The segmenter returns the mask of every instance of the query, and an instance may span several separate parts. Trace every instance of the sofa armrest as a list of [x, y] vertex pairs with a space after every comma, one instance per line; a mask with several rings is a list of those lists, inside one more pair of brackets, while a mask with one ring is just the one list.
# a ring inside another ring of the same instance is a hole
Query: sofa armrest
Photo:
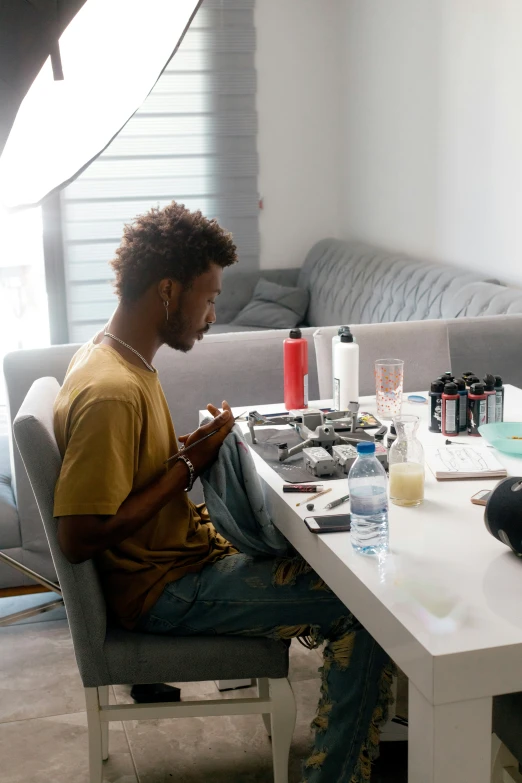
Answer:
[[222, 292], [216, 301], [217, 324], [229, 324], [247, 304], [251, 300], [256, 284], [261, 277], [269, 281], [289, 286], [296, 286], [299, 272], [299, 268], [289, 269], [255, 270], [249, 271], [237, 271], [233, 269], [224, 271]]

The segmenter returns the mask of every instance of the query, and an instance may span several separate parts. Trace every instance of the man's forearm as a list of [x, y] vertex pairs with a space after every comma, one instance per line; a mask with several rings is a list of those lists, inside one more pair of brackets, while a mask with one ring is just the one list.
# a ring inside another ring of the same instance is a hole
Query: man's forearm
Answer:
[[115, 515], [108, 517], [103, 517], [87, 515], [83, 517], [80, 525], [78, 517], [62, 517], [59, 522], [58, 536], [61, 549], [71, 562], [79, 563], [91, 558], [111, 547], [115, 546], [136, 532], [151, 519], [177, 494], [183, 492], [188, 483], [189, 478], [187, 466], [183, 461], [177, 461], [166, 474], [140, 491], [130, 495], [122, 504]]

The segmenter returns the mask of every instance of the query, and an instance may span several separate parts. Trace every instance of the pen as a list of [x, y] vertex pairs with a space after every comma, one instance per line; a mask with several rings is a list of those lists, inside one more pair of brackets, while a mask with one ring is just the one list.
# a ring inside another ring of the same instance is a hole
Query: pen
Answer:
[[346, 495], [338, 499], [331, 502], [325, 506], [325, 509], [331, 509], [336, 507], [344, 503], [349, 500], [349, 494]]
[[299, 506], [305, 503], [307, 503], [314, 499], [331, 491], [331, 487], [327, 489], [323, 490], [313, 495], [306, 500], [296, 503], [296, 506]]

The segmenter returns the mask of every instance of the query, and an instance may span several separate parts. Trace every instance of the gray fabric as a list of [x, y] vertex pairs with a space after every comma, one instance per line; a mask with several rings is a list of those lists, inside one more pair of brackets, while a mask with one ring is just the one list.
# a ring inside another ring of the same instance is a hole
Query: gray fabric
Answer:
[[235, 325], [254, 326], [268, 328], [292, 328], [301, 323], [308, 306], [309, 298], [308, 291], [295, 287], [284, 286], [261, 278], [257, 284], [251, 301], [241, 310], [232, 323]]
[[159, 682], [184, 682], [231, 679], [248, 679], [261, 677], [278, 678], [288, 677], [288, 645], [281, 641], [272, 639], [225, 636], [199, 637], [169, 637], [127, 632], [118, 628], [108, 628], [104, 650], [105, 659], [109, 675], [108, 680], [98, 684], [143, 684]]
[[202, 475], [204, 495], [209, 514], [216, 529], [242, 553], [253, 556], [272, 555], [283, 555], [289, 551], [289, 546], [287, 541], [274, 525], [266, 508], [261, 484], [250, 451], [243, 438], [240, 429], [236, 426], [229, 434], [222, 445], [218, 458], [208, 471]]
[[[402, 359], [405, 363], [404, 380], [404, 390], [408, 392], [426, 390], [437, 375], [453, 367], [451, 363], [447, 325], [445, 321], [435, 320], [413, 322], [399, 322], [387, 324], [356, 324], [350, 326], [360, 349], [360, 361], [359, 382], [361, 395], [375, 395], [374, 364], [376, 360], [391, 357]], [[332, 338], [338, 333], [338, 326], [318, 328], [314, 333], [320, 398], [325, 399], [332, 398]]]
[[499, 696], [493, 698], [493, 721], [492, 730], [506, 746], [516, 759], [522, 764], [522, 693], [521, 692]]
[[53, 516], [54, 488], [62, 465], [53, 430], [53, 405], [60, 386], [54, 378], [41, 378], [33, 384], [14, 422], [14, 435], [34, 491], [62, 590], [79, 670], [85, 687], [113, 684], [150, 683], [160, 681], [183, 681], [253, 677], [286, 677], [288, 672], [288, 649], [284, 642], [259, 638], [211, 637], [176, 639], [129, 632], [119, 628], [107, 627], [106, 607], [98, 575], [92, 560], [72, 566], [61, 552], [57, 538], [57, 522]]
[[57, 523], [53, 516], [54, 490], [61, 466], [61, 459], [54, 435], [53, 422], [53, 405], [60, 386], [55, 378], [38, 379], [31, 387], [14, 422], [14, 436], [26, 469], [38, 506], [63, 594], [80, 674], [85, 685], [94, 685], [109, 682], [109, 674], [104, 660], [103, 649], [106, 627], [106, 609], [99, 579], [92, 560], [78, 565], [71, 565], [61, 552], [57, 537]]
[[232, 322], [236, 316], [248, 303], [251, 299], [260, 276], [272, 282], [288, 286], [296, 286], [299, 269], [280, 269], [256, 271], [243, 271], [239, 263], [238, 268], [232, 267], [224, 270], [222, 291], [216, 300], [216, 307], [217, 325], [223, 327]]
[[505, 383], [509, 383], [522, 388], [522, 314], [516, 314], [467, 318], [460, 318], [446, 322], [451, 355], [451, 371], [460, 374], [469, 370], [476, 373], [481, 379], [487, 372], [500, 375]]
[[211, 328], [211, 334], [218, 334], [237, 333], [255, 331], [265, 331], [267, 330], [263, 327], [241, 326], [230, 324], [214, 324]]
[[18, 547], [21, 543], [19, 518], [12, 489], [11, 470], [9, 447], [9, 440], [7, 436], [0, 436], [0, 522], [1, 528], [0, 547], [3, 551], [7, 548]]
[[325, 326], [346, 323], [381, 323], [399, 321], [421, 320], [444, 317], [445, 302], [453, 299], [467, 285], [484, 278], [452, 266], [444, 266], [380, 250], [374, 247], [353, 241], [346, 242], [333, 239], [325, 239], [316, 244], [310, 251], [300, 271], [297, 285], [310, 291], [310, 303], [305, 322], [310, 325]]
[[464, 285], [458, 293], [446, 300], [443, 309], [443, 318], [455, 318], [522, 313], [522, 290], [510, 288], [487, 282], [475, 282]]

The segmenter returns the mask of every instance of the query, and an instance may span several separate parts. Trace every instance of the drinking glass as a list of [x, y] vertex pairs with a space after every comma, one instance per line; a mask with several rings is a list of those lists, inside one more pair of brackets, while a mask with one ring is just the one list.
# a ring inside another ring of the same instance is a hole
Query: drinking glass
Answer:
[[404, 361], [397, 359], [384, 359], [375, 361], [376, 398], [377, 402], [377, 414], [378, 418], [391, 419], [396, 416], [400, 415], [402, 407], [403, 384], [404, 374]]

